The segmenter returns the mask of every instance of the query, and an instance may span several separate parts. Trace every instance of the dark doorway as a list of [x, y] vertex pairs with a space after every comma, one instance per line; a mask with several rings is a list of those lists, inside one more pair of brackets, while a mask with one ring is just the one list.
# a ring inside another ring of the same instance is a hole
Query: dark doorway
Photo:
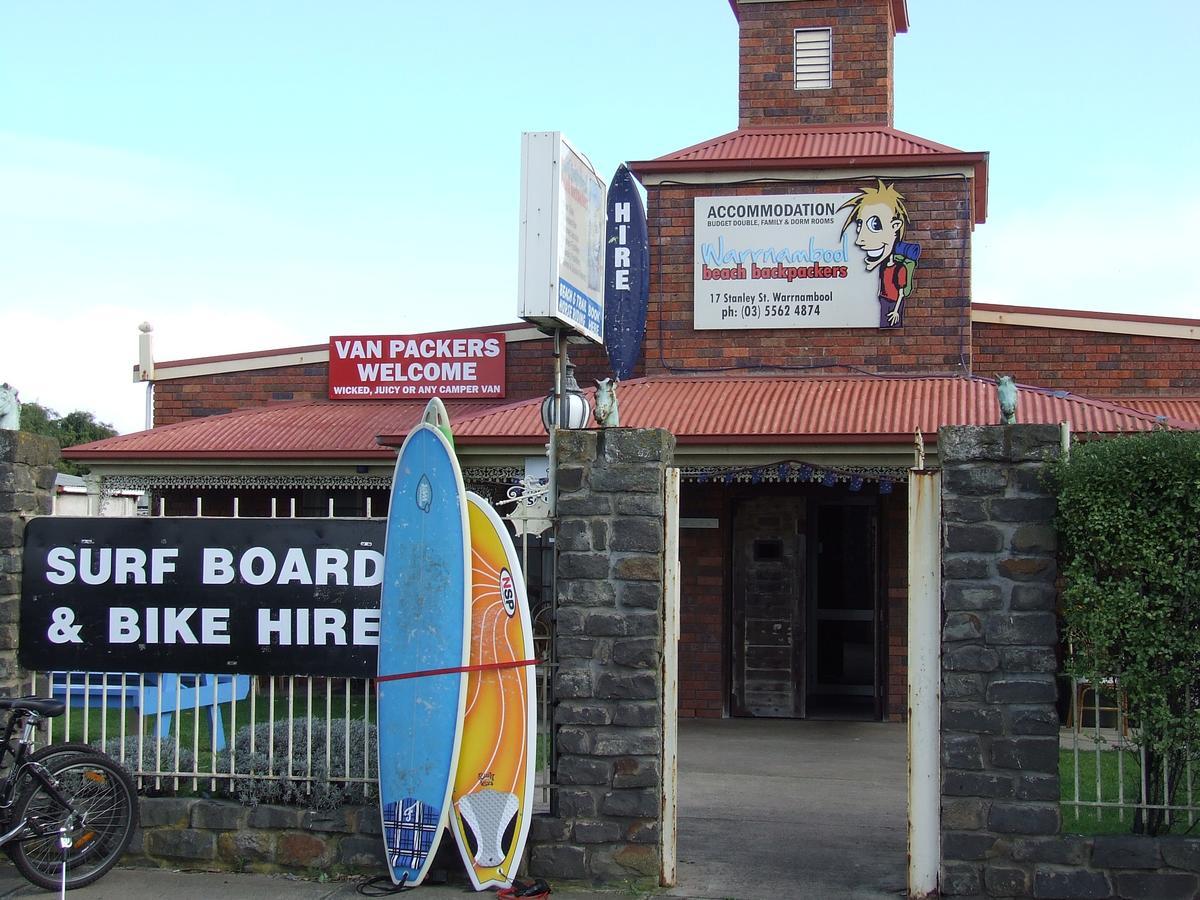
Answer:
[[882, 714], [880, 591], [877, 502], [870, 498], [842, 497], [833, 500], [809, 496], [747, 498], [736, 505], [733, 518], [731, 634], [731, 715], [748, 717], [878, 719]]
[[731, 653], [732, 686], [731, 709], [732, 715], [763, 717], [804, 717], [805, 594], [807, 585], [807, 504], [802, 498], [758, 498], [741, 502], [734, 515], [733, 552], [732, 644]]
[[807, 613], [807, 714], [812, 717], [879, 718], [880, 674], [877, 509], [872, 500], [831, 502], [815, 502], [811, 511], [810, 596]]

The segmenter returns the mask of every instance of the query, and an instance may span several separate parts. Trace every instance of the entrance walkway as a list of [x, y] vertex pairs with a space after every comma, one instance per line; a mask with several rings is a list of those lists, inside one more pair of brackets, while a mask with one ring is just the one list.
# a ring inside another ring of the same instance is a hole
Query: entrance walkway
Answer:
[[668, 893], [675, 897], [747, 900], [873, 898], [903, 898], [906, 885], [906, 725], [893, 723], [835, 722], [759, 719], [685, 720], [679, 722], [678, 886]]

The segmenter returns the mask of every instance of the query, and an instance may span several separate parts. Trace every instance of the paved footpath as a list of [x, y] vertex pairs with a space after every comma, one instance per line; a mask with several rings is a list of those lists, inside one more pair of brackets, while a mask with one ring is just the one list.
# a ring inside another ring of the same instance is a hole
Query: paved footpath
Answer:
[[[677, 887], [657, 893], [634, 890], [598, 892], [578, 883], [552, 883], [551, 900], [681, 900], [896, 900], [904, 895], [906, 827], [905, 729], [894, 723], [804, 722], [781, 720], [689, 720], [680, 726], [679, 879]], [[113, 870], [92, 887], [70, 892], [71, 900], [319, 900], [360, 897], [353, 882], [316, 883], [287, 876], [259, 876], [132, 868]], [[0, 897], [54, 897], [31, 886], [0, 855]], [[463, 883], [421, 886], [413, 894], [415, 900], [466, 900], [475, 894]]]
[[[356, 891], [356, 882], [337, 882], [321, 883], [288, 876], [247, 875], [136, 868], [115, 868], [93, 885], [67, 892], [69, 900], [294, 900], [346, 900], [363, 897]], [[58, 894], [44, 892], [25, 881], [6, 860], [0, 867], [0, 898], [52, 897]], [[476, 895], [468, 885], [426, 885], [405, 893], [417, 900], [463, 900]], [[552, 889], [551, 900], [620, 900], [649, 897], [644, 893], [614, 893]]]

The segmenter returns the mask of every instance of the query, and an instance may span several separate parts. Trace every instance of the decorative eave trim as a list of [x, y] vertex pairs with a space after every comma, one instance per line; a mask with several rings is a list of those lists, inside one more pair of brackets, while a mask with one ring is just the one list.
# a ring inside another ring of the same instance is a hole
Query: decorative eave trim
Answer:
[[[909, 27], [909, 20], [907, 8], [907, 0], [890, 0], [889, 6], [891, 14], [891, 23], [893, 27], [893, 34], [906, 33]], [[755, 3], [772, 2], [772, 0], [729, 0], [734, 16], [740, 23], [739, 3]]]
[[[111, 495], [126, 491], [196, 490], [225, 490], [229, 489], [250, 490], [343, 490], [347, 489], [370, 490], [391, 489], [394, 477], [390, 471], [386, 473], [323, 473], [306, 475], [296, 474], [255, 474], [232, 472], [207, 474], [201, 473], [107, 474], [99, 476], [100, 491], [104, 494]], [[524, 477], [524, 469], [516, 466], [495, 466], [473, 467], [463, 467], [464, 481], [470, 483], [509, 483]]]
[[[154, 363], [154, 378], [148, 380], [156, 382], [266, 369], [319, 364], [327, 364], [329, 360], [328, 343], [298, 347]], [[446, 331], [436, 334], [453, 334], [466, 332], [504, 332], [506, 344], [544, 339], [548, 336], [532, 325], [508, 325]], [[139, 366], [134, 366], [132, 381], [142, 383]]]
[[880, 485], [881, 493], [890, 493], [891, 485], [908, 481], [909, 468], [897, 466], [831, 466], [799, 460], [786, 460], [777, 462], [745, 466], [724, 465], [680, 466], [682, 481], [698, 483], [751, 484], [821, 484], [825, 486], [844, 484], [856, 491], [868, 482]]
[[1158, 317], [1109, 314], [1086, 311], [1059, 310], [984, 304], [971, 304], [971, 323], [981, 323], [1028, 327], [1161, 337], [1188, 340], [1200, 340], [1200, 320], [1175, 319]]
[[[833, 179], [839, 175], [844, 179], [852, 172], [869, 169], [871, 175], [882, 177], [935, 177], [950, 174], [968, 178], [973, 185], [972, 198], [973, 223], [986, 223], [988, 190], [988, 152], [952, 152], [906, 155], [732, 159], [657, 159], [627, 163], [630, 169], [645, 187], [670, 183], [720, 183], [795, 179], [795, 172], [804, 172], [810, 178]], [[707, 174], [717, 174], [720, 178], [703, 178]]]

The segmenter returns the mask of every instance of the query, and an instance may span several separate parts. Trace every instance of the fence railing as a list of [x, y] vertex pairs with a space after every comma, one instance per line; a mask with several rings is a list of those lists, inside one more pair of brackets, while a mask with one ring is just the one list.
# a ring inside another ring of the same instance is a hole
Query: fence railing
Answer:
[[1060, 775], [1064, 830], [1090, 833], [1129, 832], [1136, 816], [1144, 819], [1158, 812], [1174, 832], [1194, 828], [1200, 814], [1200, 761], [1190, 752], [1172, 766], [1169, 760], [1153, 757], [1138, 739], [1136, 716], [1132, 716], [1117, 676], [1095, 680], [1069, 679], [1071, 693], [1068, 718], [1060, 743]]
[[[80, 742], [102, 747], [135, 774], [141, 792], [204, 791], [264, 802], [308, 802], [327, 807], [342, 802], [366, 802], [377, 798], [377, 709], [374, 680], [326, 677], [132, 673], [35, 672], [29, 693], [68, 700], [64, 716], [48, 721], [40, 743]], [[549, 668], [537, 668], [537, 735], [541, 746], [549, 730]], [[539, 803], [548, 804], [549, 778], [548, 753], [538, 755]]]

